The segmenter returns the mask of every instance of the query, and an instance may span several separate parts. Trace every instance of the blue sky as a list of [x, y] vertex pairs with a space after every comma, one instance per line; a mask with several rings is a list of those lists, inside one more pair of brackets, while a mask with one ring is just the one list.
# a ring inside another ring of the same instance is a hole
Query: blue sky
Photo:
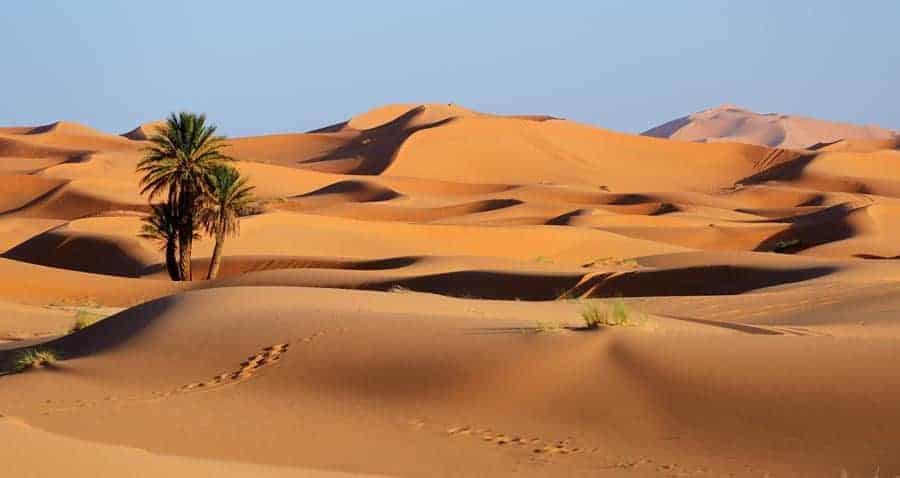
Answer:
[[378, 105], [399, 102], [452, 102], [488, 112], [550, 114], [633, 133], [690, 112], [723, 103], [734, 103], [763, 112], [775, 111], [900, 129], [897, 91], [900, 84], [900, 2], [889, 0], [826, 1], [599, 1], [361, 1], [321, 2], [271, 1], [36, 1], [6, 3], [0, 14], [0, 45], [4, 46], [0, 72], [0, 124], [38, 124], [63, 119], [81, 122], [109, 132], [122, 132], [178, 109], [204, 111], [230, 136], [307, 130], [337, 122]]

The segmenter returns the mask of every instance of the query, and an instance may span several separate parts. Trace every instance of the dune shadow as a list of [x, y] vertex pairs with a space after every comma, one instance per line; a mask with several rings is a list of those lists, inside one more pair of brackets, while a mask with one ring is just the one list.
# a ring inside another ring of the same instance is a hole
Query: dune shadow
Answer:
[[373, 284], [372, 288], [379, 290], [387, 290], [399, 286], [413, 291], [431, 293], [466, 298], [501, 300], [529, 300], [533, 301], [554, 300], [559, 297], [560, 291], [569, 290], [577, 284], [582, 276], [576, 274], [568, 275], [549, 275], [527, 274], [487, 271], [459, 271], [411, 278]]
[[373, 202], [389, 200], [399, 197], [400, 194], [390, 189], [378, 187], [363, 181], [353, 180], [346, 180], [337, 182], [307, 193], [296, 196], [293, 196], [289, 199], [300, 199], [333, 194], [350, 194], [360, 196], [360, 200], [366, 202]]
[[393, 161], [397, 152], [405, 141], [416, 132], [446, 124], [454, 120], [453, 117], [423, 124], [413, 125], [414, 120], [426, 112], [426, 106], [420, 105], [386, 124], [360, 132], [359, 136], [351, 140], [347, 143], [325, 154], [298, 163], [315, 169], [316, 164], [338, 160], [344, 160], [356, 157], [359, 161], [347, 171], [343, 171], [344, 174], [373, 175], [378, 175], [388, 168]]
[[817, 154], [805, 154], [795, 158], [781, 163], [765, 169], [755, 174], [743, 178], [735, 182], [746, 186], [763, 183], [767, 181], [780, 180], [784, 181], [795, 180], [801, 177], [806, 168], [817, 156]]
[[753, 335], [784, 335], [783, 333], [769, 329], [745, 324], [726, 322], [707, 319], [674, 316], [672, 315], [661, 315], [661, 317], [681, 321], [704, 325], [736, 331]]
[[848, 220], [851, 213], [860, 209], [846, 204], [841, 204], [818, 211], [796, 216], [772, 220], [769, 222], [790, 223], [789, 228], [773, 235], [760, 242], [753, 250], [757, 252], [798, 252], [819, 245], [851, 238], [856, 234], [857, 228], [850, 224]]
[[138, 277], [147, 269], [144, 260], [115, 240], [100, 236], [78, 235], [68, 235], [52, 230], [33, 237], [9, 249], [0, 256], [7, 259], [50, 267], [91, 273], [125, 277]]
[[[218, 279], [232, 278], [246, 274], [265, 271], [311, 269], [324, 269], [370, 271], [385, 271], [405, 268], [418, 263], [424, 258], [420, 256], [402, 256], [379, 259], [358, 260], [354, 259], [326, 258], [295, 256], [273, 256], [237, 255], [223, 257], [219, 272]], [[144, 267], [139, 275], [144, 276], [163, 272], [165, 268], [164, 264], [157, 263]], [[208, 269], [210, 257], [198, 257], [193, 260], [194, 271], [204, 271]]]
[[51, 198], [65, 187], [69, 183], [67, 181], [53, 187], [22, 205], [17, 207], [0, 212], [0, 217], [13, 214], [27, 210], [33, 207], [47, 202]]
[[9, 364], [22, 349], [37, 348], [52, 350], [64, 360], [78, 358], [96, 354], [121, 346], [130, 340], [153, 322], [158, 317], [173, 304], [174, 296], [167, 296], [134, 307], [115, 314], [84, 329], [37, 345], [15, 349], [4, 350], [0, 351], [0, 364]]
[[690, 116], [684, 116], [670, 121], [658, 126], [645, 131], [640, 134], [643, 136], [647, 136], [666, 139], [670, 137], [682, 128], [690, 124], [691, 120]]
[[710, 265], [660, 270], [638, 271], [630, 271], [612, 274], [601, 274], [594, 276], [580, 284], [574, 294], [579, 296], [602, 297], [628, 297], [710, 295], [733, 295], [767, 287], [805, 281], [828, 275], [837, 271], [837, 267], [771, 268], [729, 265]]

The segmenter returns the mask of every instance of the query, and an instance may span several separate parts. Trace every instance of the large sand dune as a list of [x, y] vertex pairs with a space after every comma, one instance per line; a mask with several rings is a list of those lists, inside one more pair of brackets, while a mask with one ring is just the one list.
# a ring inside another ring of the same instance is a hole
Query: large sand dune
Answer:
[[874, 125], [859, 126], [845, 123], [832, 122], [798, 116], [771, 113], [761, 114], [733, 105], [723, 105], [673, 120], [648, 130], [641, 134], [648, 136], [695, 142], [710, 142], [727, 141], [795, 149], [816, 148], [845, 140], [881, 140], [889, 142], [896, 141], [897, 133]]
[[[624, 134], [545, 116], [499, 116], [444, 104], [385, 106], [313, 132], [232, 139], [230, 152], [257, 189], [261, 213], [242, 218], [241, 235], [227, 241], [220, 279], [179, 284], [167, 281], [159, 245], [137, 236], [148, 203], [140, 194], [135, 167], [159, 122], [146, 123], [119, 137], [70, 122], [0, 129], [0, 363], [7, 363], [28, 346], [52, 349], [65, 358], [51, 367], [0, 377], [0, 435], [6, 442], [0, 461], [17, 476], [517, 476], [869, 476], [900, 474], [900, 378], [900, 298], [895, 287], [900, 279], [900, 159], [896, 138], [875, 127], [859, 128], [791, 117], [759, 115], [730, 108], [701, 113], [652, 132], [670, 139]], [[620, 296], [630, 324], [585, 330], [578, 314], [594, 301], [602, 311]], [[214, 243], [206, 236], [194, 243], [195, 268], [205, 271]], [[83, 318], [104, 319], [72, 334], [69, 328]]]

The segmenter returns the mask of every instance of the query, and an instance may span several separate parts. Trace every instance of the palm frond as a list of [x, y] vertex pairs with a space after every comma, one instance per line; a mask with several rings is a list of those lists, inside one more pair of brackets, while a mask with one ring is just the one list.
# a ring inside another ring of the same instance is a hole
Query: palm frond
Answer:
[[241, 213], [253, 200], [253, 186], [249, 186], [247, 178], [241, 176], [240, 172], [228, 165], [220, 164], [212, 169], [206, 180], [207, 186], [198, 220], [209, 234], [221, 233], [227, 235], [233, 235], [239, 232], [239, 218]]

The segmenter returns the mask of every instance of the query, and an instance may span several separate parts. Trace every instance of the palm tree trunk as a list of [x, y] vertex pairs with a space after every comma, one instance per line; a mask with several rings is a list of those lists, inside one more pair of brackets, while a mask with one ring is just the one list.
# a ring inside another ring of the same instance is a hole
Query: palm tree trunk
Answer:
[[189, 225], [187, 228], [182, 228], [181, 234], [179, 234], [179, 246], [178, 250], [179, 254], [179, 279], [183, 281], [192, 281], [191, 253], [192, 245], [192, 229]]
[[171, 280], [178, 281], [180, 278], [176, 253], [177, 244], [175, 238], [171, 238], [166, 241], [165, 257], [166, 263], [166, 268]]
[[179, 270], [180, 280], [185, 281], [192, 281], [192, 267], [191, 260], [192, 244], [194, 233], [195, 212], [194, 207], [195, 198], [191, 191], [187, 190], [182, 190], [180, 195], [177, 197], [179, 214], [179, 232], [178, 237], [179, 245], [178, 249], [179, 257]]
[[219, 231], [217, 232], [215, 244], [208, 271], [207, 280], [211, 280], [216, 279], [221, 262], [222, 252], [225, 240], [225, 236], [223, 228], [220, 227]]

